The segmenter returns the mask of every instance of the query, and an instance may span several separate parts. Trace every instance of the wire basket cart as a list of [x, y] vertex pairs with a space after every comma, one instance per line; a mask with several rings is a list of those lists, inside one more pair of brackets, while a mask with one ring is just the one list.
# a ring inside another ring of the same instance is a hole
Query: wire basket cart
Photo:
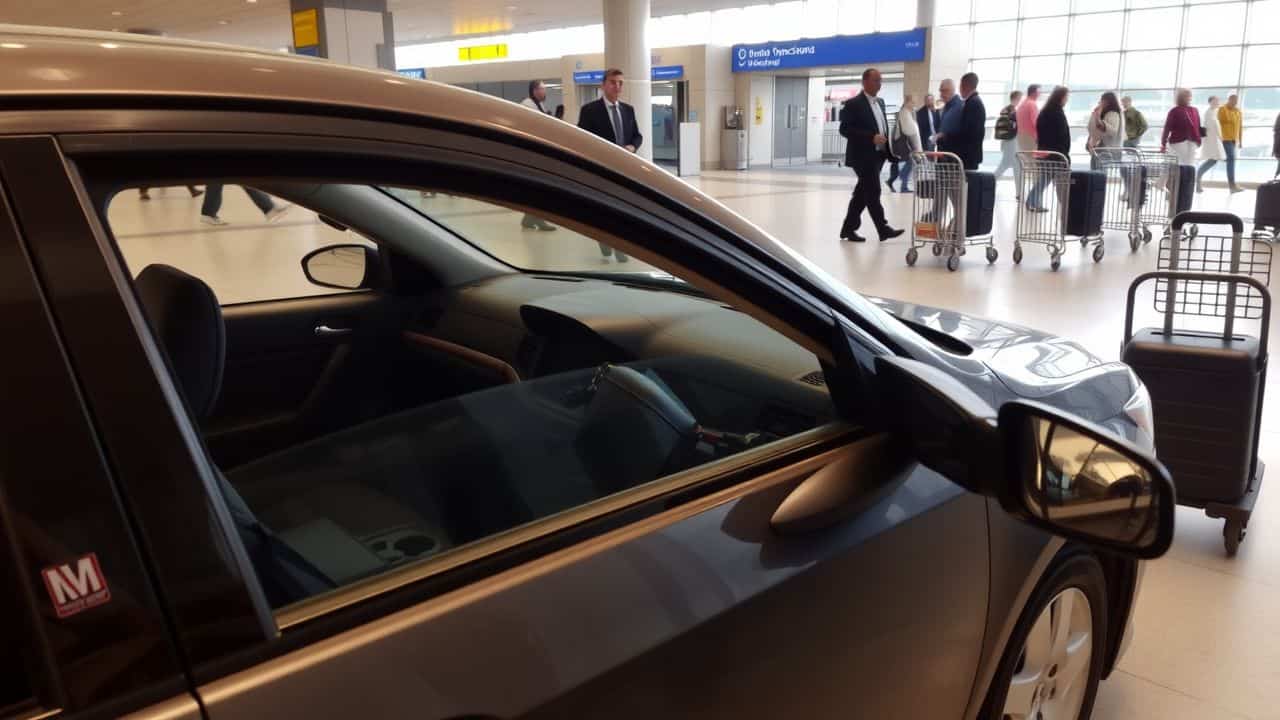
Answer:
[[1131, 249], [1135, 251], [1144, 243], [1150, 242], [1152, 234], [1143, 224], [1141, 210], [1143, 203], [1147, 196], [1146, 185], [1149, 172], [1143, 163], [1143, 154], [1135, 148], [1121, 147], [1099, 147], [1092, 150], [1095, 166], [1106, 174], [1107, 189], [1103, 219], [1103, 229], [1122, 232], [1127, 235]]
[[[1184, 213], [1177, 215], [1170, 224], [1170, 236], [1161, 240], [1157, 271], [1138, 276], [1128, 291], [1123, 359], [1146, 384], [1154, 413], [1153, 435], [1159, 457], [1173, 473], [1179, 504], [1203, 509], [1208, 517], [1224, 519], [1223, 541], [1228, 554], [1234, 555], [1245, 535], [1266, 468], [1257, 456], [1265, 387], [1271, 300], [1269, 289], [1271, 245], [1243, 236], [1243, 221], [1228, 213]], [[1164, 318], [1162, 327], [1132, 329], [1137, 287], [1154, 280], [1153, 309]], [[1188, 242], [1182, 231], [1193, 222], [1231, 225], [1231, 236], [1204, 234]], [[1257, 322], [1259, 329], [1257, 338], [1238, 332], [1237, 321]]]
[[988, 263], [994, 263], [999, 256], [994, 244], [994, 233], [968, 236], [968, 189], [964, 167], [959, 157], [953, 153], [930, 151], [912, 153], [915, 192], [913, 196], [913, 219], [909, 247], [905, 258], [908, 266], [915, 266], [922, 248], [930, 247], [934, 257], [944, 257], [947, 270], [954, 271], [958, 268], [960, 257], [965, 255], [968, 247], [985, 246], [985, 255]]
[[[1024, 243], [1044, 245], [1049, 253], [1051, 269], [1058, 271], [1067, 242], [1070, 206], [1071, 168], [1069, 159], [1060, 153], [1045, 151], [1022, 151], [1017, 153], [1018, 196], [1026, 201], [1019, 204], [1013, 253], [1014, 264], [1022, 262]], [[1096, 243], [1093, 255], [1095, 261], [1100, 261], [1104, 253], [1101, 234], [1080, 236], [1081, 244]]]
[[[1142, 227], [1144, 242], [1151, 237], [1151, 226], [1162, 227], [1162, 237], [1168, 237], [1172, 231], [1172, 221], [1178, 213], [1178, 198], [1181, 192], [1180, 168], [1177, 157], [1171, 153], [1148, 150], [1139, 150], [1142, 164], [1145, 169], [1144, 200], [1140, 205], [1140, 220]], [[1190, 222], [1185, 229], [1184, 238], [1195, 238], [1199, 232], [1199, 225]]]

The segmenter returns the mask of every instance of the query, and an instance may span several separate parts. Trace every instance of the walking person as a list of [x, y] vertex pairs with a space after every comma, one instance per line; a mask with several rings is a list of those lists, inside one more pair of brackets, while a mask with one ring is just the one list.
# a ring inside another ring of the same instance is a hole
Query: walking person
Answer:
[[935, 97], [931, 94], [926, 94], [920, 108], [916, 111], [916, 123], [920, 138], [922, 150], [927, 152], [936, 150], [935, 138], [941, 127], [941, 120], [940, 113], [936, 107]]
[[[205, 224], [215, 226], [228, 225], [226, 221], [220, 218], [219, 213], [222, 204], [224, 183], [219, 182], [208, 182], [206, 188], [201, 213], [200, 221]], [[291, 209], [291, 205], [277, 205], [269, 195], [253, 188], [241, 186], [252, 201], [263, 213], [267, 222], [275, 222]]]
[[890, 158], [888, 162], [889, 168], [889, 174], [886, 183], [890, 191], [895, 193], [898, 192], [893, 183], [900, 177], [900, 164], [902, 160], [902, 156], [893, 152], [893, 146], [899, 137], [897, 125], [897, 114], [889, 118]]
[[[522, 100], [521, 104], [545, 115], [551, 114], [550, 110], [545, 106], [546, 94], [545, 86], [541, 80], [534, 80], [529, 83], [527, 97]], [[543, 231], [555, 231], [559, 228], [539, 217], [525, 213], [520, 223], [523, 229]]]
[[895, 127], [895, 136], [890, 146], [890, 151], [894, 155], [902, 158], [902, 166], [900, 187], [903, 192], [912, 193], [913, 189], [910, 184], [910, 179], [914, 164], [913, 153], [923, 152], [923, 147], [920, 130], [917, 124], [917, 114], [913, 95], [906, 95], [897, 115], [897, 119]]
[[[1051, 93], [1044, 107], [1037, 116], [1037, 150], [1060, 153], [1069, 160], [1071, 141], [1070, 128], [1065, 112], [1065, 107], [1070, 95], [1069, 89], [1064, 86], [1058, 86]], [[1049, 173], [1043, 173], [1029, 193], [1026, 201], [1028, 209], [1037, 212], [1047, 212], [1041, 201], [1044, 188], [1049, 183]]]
[[1167, 114], [1161, 137], [1161, 151], [1171, 151], [1178, 159], [1180, 165], [1196, 165], [1196, 152], [1202, 143], [1200, 116], [1198, 110], [1191, 105], [1192, 95], [1190, 90], [1180, 87], [1176, 93], [1176, 104]]
[[1091, 166], [1095, 170], [1099, 169], [1099, 161], [1092, 151], [1101, 148], [1120, 148], [1125, 140], [1122, 108], [1114, 92], [1109, 91], [1102, 94], [1091, 116], [1086, 148], [1091, 151]]
[[1217, 113], [1225, 156], [1226, 168], [1230, 193], [1237, 193], [1243, 191], [1236, 183], [1236, 160], [1242, 145], [1242, 132], [1243, 128], [1242, 113], [1238, 106], [1239, 99], [1237, 94], [1233, 94], [1228, 97], [1226, 105], [1220, 108]]
[[1131, 97], [1126, 95], [1121, 100], [1125, 132], [1124, 147], [1137, 148], [1149, 127], [1144, 115], [1140, 110], [1133, 106]]
[[[1040, 84], [1030, 84], [1027, 89], [1026, 94], [1016, 111], [1016, 119], [1018, 130], [1016, 138], [1017, 151], [1022, 152], [1036, 151], [1038, 134], [1037, 125], [1039, 110]], [[1019, 201], [1023, 200], [1022, 191], [1023, 182], [1020, 173], [1016, 178], [1015, 198]]]
[[[150, 188], [149, 186], [144, 186], [139, 188], [139, 199], [143, 201], [148, 201], [152, 199], [149, 192]], [[193, 199], [204, 194], [205, 192], [192, 185], [187, 185], [188, 192]]]
[[956, 93], [954, 81], [949, 77], [941, 81], [939, 87], [939, 96], [943, 106], [940, 112], [941, 123], [938, 132], [934, 139], [938, 151], [953, 152], [948, 146], [947, 136], [949, 132], [953, 134], [959, 129], [963, 99]]
[[1017, 122], [1017, 109], [1023, 93], [1016, 90], [1010, 93], [1009, 102], [1000, 112], [994, 127], [994, 137], [1001, 142], [1001, 160], [994, 172], [994, 176], [998, 180], [1006, 170], [1016, 170], [1016, 153], [1018, 148], [1017, 137], [1019, 130]]
[[1217, 96], [1210, 96], [1208, 100], [1209, 106], [1205, 114], [1204, 134], [1201, 145], [1200, 152], [1201, 163], [1196, 175], [1196, 193], [1203, 193], [1203, 176], [1220, 160], [1225, 159], [1225, 149], [1223, 144], [1221, 127], [1218, 115], [1220, 101]]
[[877, 96], [882, 84], [879, 71], [870, 67], [862, 73], [862, 92], [844, 103], [839, 114], [841, 135], [847, 139], [845, 164], [853, 169], [857, 179], [842, 226], [840, 237], [853, 242], [865, 242], [866, 238], [858, 234], [863, 209], [868, 211], [882, 241], [900, 236], [903, 231], [888, 225], [881, 202], [880, 173], [885, 162], [892, 158], [888, 139], [889, 128], [884, 102]]
[[[620, 69], [612, 68], [606, 71], [602, 87], [603, 96], [582, 106], [579, 114], [578, 127], [595, 134], [605, 140], [616, 144], [631, 153], [635, 153], [644, 141], [637, 124], [634, 107], [619, 100], [624, 82], [624, 74]], [[616, 251], [601, 242], [599, 246], [602, 254], [606, 259], [612, 256], [619, 262], [627, 262], [630, 258], [620, 250]]]

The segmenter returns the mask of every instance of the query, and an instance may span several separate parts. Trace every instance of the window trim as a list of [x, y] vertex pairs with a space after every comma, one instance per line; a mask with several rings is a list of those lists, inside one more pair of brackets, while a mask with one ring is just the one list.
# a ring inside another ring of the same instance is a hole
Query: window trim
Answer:
[[[702, 278], [698, 271], [683, 272], [690, 259], [709, 250], [728, 261], [715, 267], [721, 277], [731, 273], [740, 282], [772, 289], [752, 303], [718, 283], [707, 280], [703, 286], [717, 287], [720, 297], [753, 309], [758, 320], [794, 339], [803, 329], [769, 310], [783, 302], [792, 313], [804, 308], [818, 309], [827, 336], [803, 335], [805, 349], [821, 348], [820, 361], [830, 361], [831, 310], [803, 286], [777, 272], [777, 262], [745, 265], [742, 257], [755, 255], [741, 246], [726, 255], [720, 233], [691, 218], [687, 228], [671, 220], [673, 212], [600, 173], [587, 171], [590, 178], [609, 186], [585, 187], [579, 166], [571, 176], [549, 171], [545, 157], [514, 159], [528, 151], [507, 146], [503, 158], [466, 151], [465, 143], [477, 140], [463, 135], [460, 142], [411, 143], [346, 136], [319, 137], [293, 132], [269, 133], [260, 124], [240, 135], [201, 132], [76, 135], [58, 138], [72, 161], [118, 150], [163, 152], [167, 143], [177, 145], [164, 158], [213, 149], [249, 156], [286, 147], [319, 162], [341, 157], [350, 164], [354, 154], [364, 162], [378, 161], [383, 185], [392, 172], [381, 170], [389, 156], [420, 166], [446, 167], [446, 154], [493, 178], [520, 172], [522, 181], [545, 185], [563, 194], [560, 205], [569, 199], [612, 202], [611, 207], [656, 230], [646, 241], [655, 247], [665, 247], [657, 238], [684, 237], [680, 253], [660, 253], [686, 277]], [[648, 515], [664, 511], [657, 502], [691, 493], [695, 496], [738, 485], [782, 462], [794, 463], [843, 443], [858, 428], [839, 421], [618, 493], [477, 541], [463, 554], [399, 568], [269, 614], [276, 629], [297, 629], [258, 654], [276, 655], [291, 649], [291, 645], [335, 633], [407, 606], [414, 605], [447, 591], [423, 585], [425, 580], [490, 562], [499, 568], [481, 568], [483, 578], [509, 567], [526, 565], [574, 540], [563, 539], [574, 530], [604, 533], [612, 523], [630, 524], [638, 511]], [[86, 209], [92, 208], [94, 228], [114, 273], [120, 273], [126, 265], [97, 215], [100, 208], [85, 202]], [[112, 178], [127, 175], [131, 169], [102, 170], [96, 164], [91, 184], [76, 173], [77, 184], [104, 193]], [[213, 471], [213, 463], [200, 442], [190, 456], [202, 475]], [[644, 260], [645, 248], [600, 228], [599, 237], [614, 240]], [[184, 408], [173, 417], [185, 433], [194, 432], [194, 423]], [[857, 336], [874, 353], [888, 351], [858, 326]], [[364, 183], [364, 175], [352, 170], [338, 183]], [[164, 364], [151, 357], [152, 369], [171, 382]], [[256, 575], [251, 570], [244, 581], [262, 594]], [[576, 220], [546, 211], [547, 217], [571, 224]], [[531, 547], [534, 558], [513, 557]], [[138, 329], [152, 342], [150, 330], [144, 323]], [[445, 581], [469, 585], [475, 578]], [[240, 540], [233, 533], [228, 541], [240, 548]], [[202, 119], [206, 127], [214, 122], [207, 113]], [[298, 635], [305, 625], [316, 629]]]

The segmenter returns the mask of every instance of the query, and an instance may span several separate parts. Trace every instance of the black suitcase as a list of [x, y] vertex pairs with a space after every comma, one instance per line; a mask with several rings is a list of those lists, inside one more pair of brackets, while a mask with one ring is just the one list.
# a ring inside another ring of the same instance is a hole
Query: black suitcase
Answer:
[[[1122, 359], [1144, 383], [1150, 395], [1154, 422], [1154, 444], [1159, 459], [1171, 471], [1180, 504], [1204, 508], [1209, 516], [1226, 518], [1224, 537], [1228, 553], [1234, 554], [1253, 508], [1263, 471], [1257, 453], [1266, 372], [1270, 298], [1266, 286], [1251, 276], [1191, 272], [1174, 269], [1146, 273], [1136, 278], [1129, 290]], [[1132, 330], [1136, 288], [1155, 279], [1156, 309], [1164, 314], [1164, 326]], [[1215, 316], [1222, 325], [1219, 332], [1175, 328], [1174, 315]], [[1217, 213], [1189, 213], [1174, 220], [1178, 226], [1194, 221], [1202, 224], [1230, 219], [1237, 234], [1244, 226], [1238, 218]], [[1247, 316], [1261, 322], [1260, 338], [1251, 337], [1234, 330], [1234, 319]]]
[[1196, 167], [1189, 165], [1178, 165], [1177, 194], [1174, 215], [1190, 210], [1193, 203], [1196, 183]]
[[1254, 217], [1254, 228], [1268, 228], [1274, 231], [1280, 231], [1280, 180], [1272, 180], [1258, 186], [1256, 195]]
[[1102, 231], [1102, 225], [1106, 199], [1107, 175], [1104, 171], [1072, 171], [1071, 178], [1067, 223], [1065, 234], [1078, 237], [1091, 237], [1099, 235]]
[[994, 173], [968, 170], [965, 172], [967, 188], [966, 233], [968, 237], [987, 235], [991, 233], [994, 221], [996, 180]]

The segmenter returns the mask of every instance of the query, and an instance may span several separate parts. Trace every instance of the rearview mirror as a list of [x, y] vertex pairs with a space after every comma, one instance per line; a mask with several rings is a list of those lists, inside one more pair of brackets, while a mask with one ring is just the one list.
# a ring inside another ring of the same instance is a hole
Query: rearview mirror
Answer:
[[1172, 539], [1175, 498], [1173, 484], [1166, 468], [1147, 453], [1103, 429], [1036, 402], [1016, 401], [1003, 405], [998, 416], [1012, 486], [1002, 501], [1007, 508], [1032, 523], [1060, 535], [1142, 557], [1158, 557], [1168, 549]]
[[356, 244], [342, 244], [324, 247], [307, 254], [302, 260], [302, 267], [307, 280], [318, 286], [349, 290], [369, 288], [376, 273], [378, 254], [376, 249], [368, 246]]
[[882, 395], [876, 412], [887, 429], [902, 441], [917, 461], [975, 493], [998, 499], [1005, 510], [1032, 524], [1055, 534], [1136, 557], [1155, 558], [1166, 552], [1173, 538], [1175, 494], [1168, 471], [1152, 455], [1103, 428], [1045, 404], [1019, 400], [1004, 403], [997, 414], [984, 399], [953, 376], [925, 363], [903, 357], [876, 357], [876, 375]]

